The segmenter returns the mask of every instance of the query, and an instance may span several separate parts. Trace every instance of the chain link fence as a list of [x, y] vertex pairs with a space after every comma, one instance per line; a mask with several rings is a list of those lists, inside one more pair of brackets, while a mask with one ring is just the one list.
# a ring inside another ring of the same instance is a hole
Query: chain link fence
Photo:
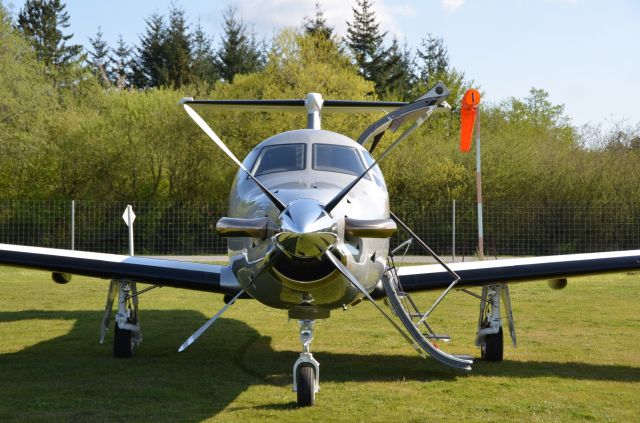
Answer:
[[[547, 255], [619, 250], [640, 248], [640, 204], [519, 203], [498, 202], [484, 204], [484, 248], [486, 256], [518, 256]], [[0, 200], [0, 242], [4, 243], [58, 248], [71, 248], [73, 232], [73, 246], [78, 250], [123, 254], [128, 254], [128, 229], [122, 217], [127, 202], [74, 201], [60, 201]], [[215, 223], [226, 213], [226, 204], [206, 202], [132, 202], [136, 218], [134, 225], [135, 250], [137, 255], [210, 255], [227, 254], [226, 240], [215, 233]], [[394, 212], [403, 220], [440, 255], [462, 257], [475, 255], [477, 248], [477, 216], [475, 203], [456, 203], [454, 224], [453, 204], [438, 204], [414, 203], [395, 208]], [[392, 238], [392, 245], [397, 245], [408, 239], [406, 234], [399, 232]], [[408, 254], [423, 255], [423, 251], [414, 243]]]

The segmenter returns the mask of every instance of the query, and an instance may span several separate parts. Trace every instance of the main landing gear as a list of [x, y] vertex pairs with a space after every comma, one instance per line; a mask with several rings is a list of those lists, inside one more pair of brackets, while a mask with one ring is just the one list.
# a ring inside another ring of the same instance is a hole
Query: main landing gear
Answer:
[[516, 347], [516, 336], [512, 310], [508, 285], [491, 285], [482, 287], [477, 336], [475, 342], [481, 349], [481, 357], [486, 361], [490, 361], [495, 362], [503, 360], [504, 340], [501, 315], [500, 314], [500, 301], [501, 297], [505, 306], [511, 339], [514, 347]]
[[137, 289], [135, 282], [123, 281], [113, 279], [110, 284], [101, 328], [100, 343], [103, 343], [110, 324], [112, 309], [116, 294], [118, 297], [118, 310], [116, 314], [114, 327], [113, 356], [116, 358], [128, 358], [132, 357], [134, 350], [138, 347], [142, 340], [142, 336], [139, 323]]
[[297, 405], [301, 407], [312, 406], [315, 402], [315, 395], [319, 390], [319, 363], [314, 358], [310, 351], [310, 345], [313, 339], [313, 331], [315, 320], [300, 320], [300, 339], [303, 346], [303, 351], [293, 367], [293, 389], [297, 394]]

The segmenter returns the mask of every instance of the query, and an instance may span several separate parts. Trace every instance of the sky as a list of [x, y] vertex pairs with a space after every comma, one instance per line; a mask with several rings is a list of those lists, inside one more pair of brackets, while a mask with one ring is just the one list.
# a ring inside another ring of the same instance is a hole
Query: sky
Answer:
[[[443, 38], [449, 52], [451, 64], [484, 93], [483, 102], [497, 103], [510, 97], [525, 98], [532, 87], [546, 89], [553, 104], [563, 104], [574, 126], [625, 121], [632, 125], [640, 124], [640, 84], [636, 78], [640, 73], [640, 0], [374, 0], [374, 10], [383, 30], [388, 32], [387, 43], [395, 35], [415, 50], [428, 33]], [[192, 24], [199, 21], [205, 31], [214, 37], [214, 43], [220, 39], [224, 10], [230, 5], [236, 7], [243, 20], [259, 37], [268, 39], [281, 28], [288, 26], [300, 26], [304, 18], [314, 16], [314, 0], [69, 0], [66, 3], [75, 42], [88, 45], [100, 26], [109, 45], [114, 47], [120, 33], [130, 45], [137, 44], [145, 28], [145, 19], [155, 12], [167, 16], [172, 3], [184, 9]], [[355, 0], [319, 0], [329, 25], [342, 35], [346, 34], [346, 21], [352, 19], [352, 10]], [[24, 0], [2, 0], [15, 13], [24, 5]]]

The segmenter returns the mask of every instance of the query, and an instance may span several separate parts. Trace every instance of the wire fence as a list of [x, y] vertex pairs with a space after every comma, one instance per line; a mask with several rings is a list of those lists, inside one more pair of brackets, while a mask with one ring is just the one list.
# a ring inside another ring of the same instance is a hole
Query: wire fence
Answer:
[[[501, 202], [484, 204], [484, 249], [487, 256], [516, 256], [547, 255], [619, 250], [640, 248], [640, 204], [595, 204], [559, 203], [549, 204]], [[55, 248], [72, 248], [79, 250], [123, 254], [128, 254], [128, 229], [122, 217], [127, 202], [74, 201], [60, 201], [0, 200], [0, 242], [4, 243]], [[132, 202], [136, 218], [134, 225], [135, 250], [137, 255], [210, 255], [227, 254], [227, 241], [215, 233], [215, 223], [226, 213], [226, 204], [207, 202]], [[393, 211], [440, 255], [462, 257], [475, 255], [477, 251], [477, 216], [475, 203], [462, 203], [452, 204], [431, 205], [424, 203], [405, 204]], [[406, 234], [399, 232], [392, 239], [392, 245], [397, 245], [408, 239]], [[408, 253], [421, 255], [425, 253], [414, 244]]]

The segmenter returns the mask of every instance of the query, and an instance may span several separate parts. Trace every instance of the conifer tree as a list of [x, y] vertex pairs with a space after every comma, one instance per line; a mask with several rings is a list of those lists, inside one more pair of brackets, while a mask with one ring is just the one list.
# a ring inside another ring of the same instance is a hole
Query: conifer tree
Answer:
[[88, 56], [87, 63], [96, 77], [105, 85], [109, 85], [110, 81], [108, 75], [110, 71], [108, 68], [109, 56], [109, 48], [105, 40], [104, 40], [102, 31], [99, 26], [95, 38], [88, 38], [92, 48], [88, 52]]
[[169, 18], [169, 25], [166, 32], [166, 37], [164, 41], [164, 49], [166, 56], [166, 66], [167, 70], [168, 84], [176, 88], [178, 88], [192, 81], [191, 64], [192, 60], [191, 53], [191, 43], [190, 36], [187, 32], [188, 28], [184, 10], [174, 6], [170, 9]]
[[69, 19], [65, 4], [58, 0], [27, 0], [18, 15], [17, 26], [18, 30], [30, 41], [38, 60], [42, 61], [49, 73], [55, 73], [66, 70], [70, 66], [77, 64], [82, 60], [82, 46], [75, 44], [67, 44], [74, 34], [66, 34], [62, 32], [70, 26]]
[[447, 49], [442, 38], [436, 37], [429, 33], [421, 42], [421, 48], [417, 49], [418, 66], [421, 80], [425, 85], [433, 85], [436, 81], [431, 81], [438, 75], [442, 75], [449, 70], [449, 58]]
[[313, 18], [305, 17], [303, 25], [304, 31], [307, 35], [321, 36], [327, 39], [332, 39], [334, 34], [333, 33], [333, 28], [327, 25], [327, 22], [324, 16], [324, 12], [320, 5], [318, 1], [316, 1], [315, 6], [315, 15]]
[[381, 97], [392, 97], [396, 99], [411, 100], [416, 79], [413, 67], [413, 60], [411, 52], [406, 42], [401, 46], [398, 40], [394, 37], [392, 44], [386, 51], [385, 59], [381, 64], [381, 68], [379, 74], [379, 80], [377, 81], [376, 90]]
[[250, 73], [259, 70], [263, 65], [263, 55], [254, 35], [249, 35], [246, 27], [242, 20], [236, 17], [236, 9], [229, 6], [224, 15], [224, 31], [221, 44], [216, 54], [218, 71], [223, 79], [232, 83], [236, 74]]
[[129, 88], [132, 82], [132, 57], [131, 59], [132, 48], [127, 46], [121, 34], [119, 37], [115, 49], [111, 49], [113, 54], [110, 57], [110, 67], [109, 78], [118, 90]]
[[192, 35], [192, 72], [195, 80], [197, 81], [211, 84], [218, 80], [218, 74], [215, 65], [215, 54], [212, 45], [212, 39], [204, 31], [199, 21]]
[[373, 7], [373, 2], [369, 0], [356, 0], [356, 7], [352, 7], [353, 15], [353, 22], [347, 22], [347, 32], [346, 43], [351, 52], [358, 67], [360, 75], [368, 80], [376, 82], [380, 81], [380, 73], [385, 53], [383, 46], [383, 42], [386, 32], [381, 33], [379, 27]]
[[167, 55], [165, 47], [165, 43], [167, 31], [163, 17], [157, 13], [153, 13], [146, 21], [146, 33], [140, 37], [140, 46], [136, 47], [137, 56], [135, 60], [133, 72], [133, 81], [135, 86], [142, 88], [158, 87], [167, 85], [169, 80], [167, 66]]

